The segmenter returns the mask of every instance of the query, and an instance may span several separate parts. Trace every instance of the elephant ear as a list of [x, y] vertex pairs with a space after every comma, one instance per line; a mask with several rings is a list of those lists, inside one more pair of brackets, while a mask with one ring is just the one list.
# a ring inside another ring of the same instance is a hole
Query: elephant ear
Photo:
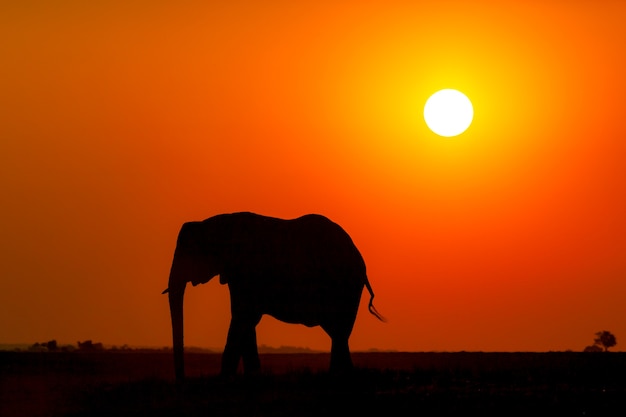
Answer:
[[228, 284], [233, 276], [239, 276], [242, 260], [237, 255], [237, 253], [241, 253], [241, 249], [237, 243], [233, 241], [232, 236], [228, 235], [228, 237], [223, 239], [220, 243], [215, 246], [215, 251], [220, 263], [219, 283], [223, 285]]

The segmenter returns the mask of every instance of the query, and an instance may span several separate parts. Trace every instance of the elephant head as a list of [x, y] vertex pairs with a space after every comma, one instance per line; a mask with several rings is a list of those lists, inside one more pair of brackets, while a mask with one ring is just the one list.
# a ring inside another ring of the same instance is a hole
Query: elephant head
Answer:
[[[219, 254], [221, 247], [216, 242], [217, 236], [210, 234], [205, 223], [201, 222], [186, 222], [182, 227], [179, 234], [169, 277], [168, 288], [164, 290], [163, 294], [168, 294], [172, 326], [174, 361], [176, 379], [181, 381], [184, 377], [183, 339], [183, 302], [186, 285], [189, 281], [194, 286], [207, 282], [222, 271]], [[226, 281], [220, 277], [220, 281], [223, 285]]]

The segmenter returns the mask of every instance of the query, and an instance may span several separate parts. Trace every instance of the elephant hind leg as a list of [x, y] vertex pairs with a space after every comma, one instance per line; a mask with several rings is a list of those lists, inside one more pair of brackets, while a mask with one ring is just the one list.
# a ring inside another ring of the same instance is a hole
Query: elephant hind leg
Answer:
[[331, 340], [330, 371], [333, 373], [340, 373], [352, 370], [353, 366], [348, 341], [352, 328], [352, 324], [347, 322], [343, 323], [335, 322], [322, 324], [322, 329], [330, 336]]
[[353, 365], [348, 343], [348, 337], [336, 337], [332, 337], [330, 365], [330, 373], [342, 373], [351, 371], [353, 369]]

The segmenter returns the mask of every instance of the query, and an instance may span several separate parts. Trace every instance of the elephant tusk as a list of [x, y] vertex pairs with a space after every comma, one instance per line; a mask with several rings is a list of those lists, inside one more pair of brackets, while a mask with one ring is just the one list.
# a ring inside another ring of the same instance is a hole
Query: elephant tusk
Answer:
[[178, 289], [172, 289], [168, 287], [160, 294], [173, 294], [184, 293], [184, 287], [182, 290]]

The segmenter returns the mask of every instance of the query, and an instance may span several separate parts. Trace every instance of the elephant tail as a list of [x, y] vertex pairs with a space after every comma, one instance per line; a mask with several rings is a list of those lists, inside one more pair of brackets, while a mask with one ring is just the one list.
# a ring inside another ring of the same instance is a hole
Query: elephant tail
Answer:
[[374, 293], [367, 277], [365, 279], [365, 285], [367, 289], [370, 294], [370, 299], [368, 307], [369, 312], [381, 321], [383, 322], [387, 322], [387, 319], [379, 313], [373, 304], [374, 294]]

